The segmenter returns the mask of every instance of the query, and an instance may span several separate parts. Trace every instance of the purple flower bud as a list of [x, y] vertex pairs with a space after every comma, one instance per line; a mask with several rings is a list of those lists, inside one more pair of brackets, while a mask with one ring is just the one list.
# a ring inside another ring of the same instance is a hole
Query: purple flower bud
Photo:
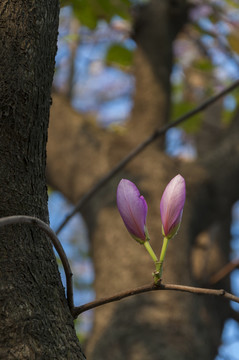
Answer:
[[177, 232], [179, 228], [181, 222], [185, 200], [186, 195], [186, 191], [185, 180], [181, 175], [177, 175], [170, 181], [164, 191], [160, 204], [160, 210], [162, 222], [163, 234], [168, 238], [172, 238]]
[[135, 184], [130, 181], [126, 179], [122, 179], [119, 184], [117, 190], [117, 203], [118, 209], [126, 227], [129, 232], [134, 239], [143, 244], [148, 238], [146, 226], [146, 219], [148, 207], [146, 202], [143, 196], [141, 196], [139, 191]]

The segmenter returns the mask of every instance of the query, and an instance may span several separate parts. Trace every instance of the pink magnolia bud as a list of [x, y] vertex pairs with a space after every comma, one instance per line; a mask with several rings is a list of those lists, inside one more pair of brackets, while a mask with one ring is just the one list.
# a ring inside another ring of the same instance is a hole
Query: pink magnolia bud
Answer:
[[130, 181], [126, 179], [122, 179], [119, 184], [117, 190], [117, 203], [118, 209], [126, 227], [129, 232], [134, 239], [141, 243], [144, 243], [148, 237], [147, 235], [146, 222], [147, 211], [148, 209], [147, 204], [143, 196], [141, 196], [139, 191], [135, 184]]
[[186, 195], [186, 191], [185, 180], [181, 175], [177, 175], [170, 181], [164, 191], [160, 204], [160, 211], [161, 215], [163, 232], [164, 236], [169, 239], [173, 237], [177, 232], [180, 226], [181, 221], [182, 217], [185, 200]]

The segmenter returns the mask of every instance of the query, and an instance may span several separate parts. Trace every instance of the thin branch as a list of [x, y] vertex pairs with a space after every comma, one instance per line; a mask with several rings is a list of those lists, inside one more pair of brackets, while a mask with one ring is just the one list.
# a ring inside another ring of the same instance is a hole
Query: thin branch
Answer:
[[73, 291], [72, 276], [73, 276], [69, 262], [64, 250], [59, 240], [54, 232], [46, 223], [39, 219], [34, 217], [28, 216], [20, 215], [18, 216], [12, 216], [0, 218], [0, 228], [7, 225], [20, 224], [28, 224], [37, 226], [47, 234], [51, 240], [60, 258], [65, 272], [66, 280], [67, 299], [69, 307], [71, 312], [74, 307], [73, 295]]
[[224, 266], [217, 272], [211, 276], [208, 283], [211, 285], [213, 285], [217, 283], [221, 280], [223, 279], [231, 273], [234, 269], [238, 268], [239, 264], [239, 259], [235, 259], [237, 260], [232, 260], [232, 261], [228, 263]]
[[230, 307], [229, 311], [228, 318], [231, 318], [239, 323], [239, 312], [235, 310], [231, 307]]
[[72, 312], [73, 317], [76, 318], [82, 313], [89, 310], [103, 305], [109, 303], [121, 300], [121, 299], [135, 295], [153, 291], [162, 291], [167, 290], [185, 292], [201, 295], [206, 295], [217, 296], [222, 297], [235, 302], [239, 303], [239, 298], [232, 294], [227, 292], [223, 289], [218, 290], [216, 289], [211, 289], [194, 287], [181, 285], [171, 284], [164, 284], [160, 283], [156, 285], [155, 283], [147, 285], [133, 289], [121, 292], [109, 297], [99, 299], [88, 303], [78, 307], [75, 307]]
[[186, 120], [204, 110], [215, 102], [219, 99], [227, 94], [232, 91], [239, 86], [239, 80], [237, 80], [228, 87], [216, 95], [212, 97], [194, 109], [188, 112], [174, 121], [167, 124], [160, 129], [154, 131], [150, 136], [134, 149], [122, 160], [107, 174], [81, 198], [72, 211], [67, 215], [65, 219], [57, 229], [56, 234], [58, 234], [68, 222], [77, 212], [81, 210], [84, 205], [112, 178], [122, 169], [134, 158], [145, 149], [148, 145], [152, 143], [158, 138], [166, 133], [170, 128], [178, 126]]

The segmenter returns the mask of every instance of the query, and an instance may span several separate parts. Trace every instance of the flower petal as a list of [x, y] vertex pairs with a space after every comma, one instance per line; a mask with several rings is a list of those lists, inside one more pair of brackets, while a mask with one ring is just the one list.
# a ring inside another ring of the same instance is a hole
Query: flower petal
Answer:
[[160, 204], [160, 208], [162, 223], [164, 231], [165, 236], [167, 236], [174, 230], [176, 226], [178, 226], [181, 221], [183, 209], [185, 201], [186, 193], [185, 180], [181, 175], [177, 175], [171, 180], [165, 189]]
[[145, 226], [148, 206], [143, 196], [140, 196], [140, 193], [135, 184], [130, 181], [126, 179], [122, 179], [119, 184], [117, 190], [117, 205], [122, 218], [124, 222], [126, 227], [132, 236], [133, 236], [144, 241], [146, 237], [145, 232]]

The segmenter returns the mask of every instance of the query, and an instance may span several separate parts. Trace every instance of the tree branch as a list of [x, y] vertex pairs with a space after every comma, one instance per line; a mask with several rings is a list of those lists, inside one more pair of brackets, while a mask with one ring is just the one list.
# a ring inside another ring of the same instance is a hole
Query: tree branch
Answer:
[[34, 217], [21, 215], [12, 216], [0, 218], [0, 228], [7, 225], [20, 224], [28, 224], [37, 226], [47, 234], [51, 240], [60, 258], [65, 272], [66, 280], [66, 287], [67, 299], [68, 303], [71, 313], [74, 308], [73, 291], [72, 276], [73, 276], [69, 262], [65, 252], [59, 240], [54, 232], [46, 223], [39, 219]]
[[109, 303], [121, 300], [121, 299], [135, 295], [153, 291], [173, 290], [174, 291], [186, 292], [201, 295], [209, 295], [222, 297], [235, 302], [239, 303], [239, 298], [232, 294], [227, 292], [223, 289], [215, 289], [201, 288], [181, 285], [171, 284], [164, 284], [160, 283], [156, 284], [152, 284], [146, 285], [133, 289], [121, 292], [109, 297], [102, 298], [88, 303], [78, 307], [75, 307], [72, 312], [74, 318], [76, 318], [82, 313], [89, 310], [103, 305]]
[[227, 316], [238, 322], [239, 324], [239, 312], [230, 307], [229, 312], [229, 316]]
[[58, 234], [68, 222], [94, 195], [115, 175], [121, 170], [134, 158], [140, 153], [149, 145], [155, 141], [158, 138], [166, 133], [170, 128], [178, 126], [186, 120], [192, 117], [198, 113], [204, 110], [215, 102], [219, 99], [227, 94], [232, 91], [239, 86], [239, 80], [237, 80], [228, 87], [216, 95], [212, 97], [194, 109], [188, 112], [180, 117], [174, 121], [167, 124], [160, 129], [154, 131], [150, 136], [134, 149], [122, 160], [107, 174], [81, 198], [72, 211], [67, 215], [65, 219], [57, 229], [56, 234]]
[[211, 285], [213, 285], [217, 283], [221, 280], [223, 279], [231, 273], [234, 269], [238, 268], [239, 264], [239, 259], [235, 259], [231, 261], [224, 266], [218, 271], [211, 276], [208, 283]]
[[124, 298], [143, 293], [154, 291], [165, 290], [169, 290], [185, 292], [201, 295], [208, 295], [219, 296], [235, 302], [239, 303], [239, 297], [227, 292], [223, 289], [214, 289], [202, 288], [172, 284], [163, 284], [160, 282], [157, 284], [151, 284], [118, 293], [112, 296], [99, 299], [88, 303], [78, 307], [74, 307], [73, 294], [72, 273], [68, 259], [60, 242], [53, 230], [44, 222], [37, 218], [29, 216], [19, 215], [6, 217], [0, 219], [0, 227], [16, 224], [28, 224], [37, 226], [45, 232], [50, 238], [62, 262], [66, 276], [67, 292], [67, 299], [70, 310], [73, 317], [76, 318], [82, 313], [91, 309], [113, 302], [118, 301]]

